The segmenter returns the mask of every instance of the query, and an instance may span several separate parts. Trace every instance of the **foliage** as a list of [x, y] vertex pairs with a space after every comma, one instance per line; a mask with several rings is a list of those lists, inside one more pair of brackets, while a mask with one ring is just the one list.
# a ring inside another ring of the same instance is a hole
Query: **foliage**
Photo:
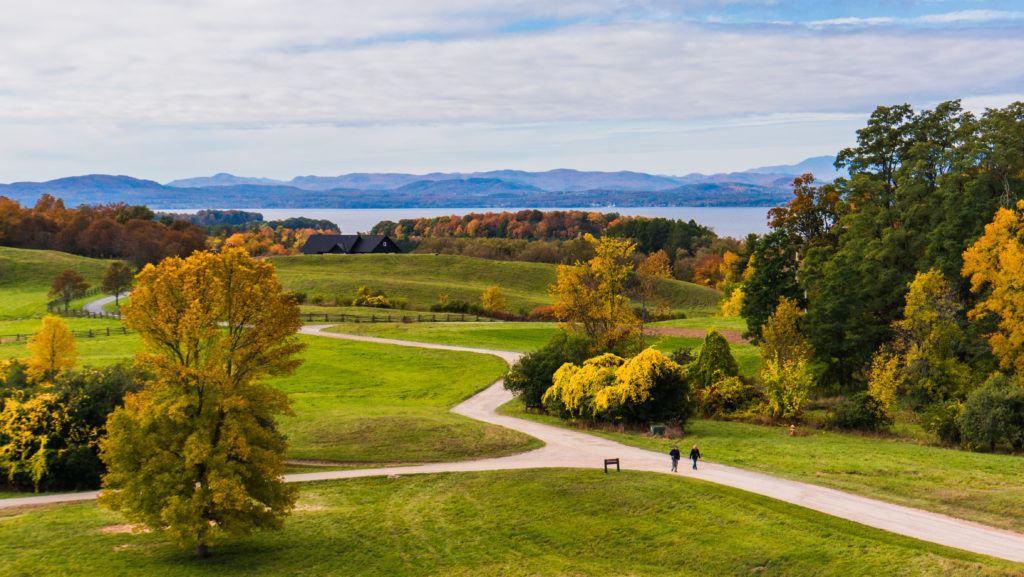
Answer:
[[922, 424], [925, 430], [933, 434], [941, 441], [950, 445], [960, 445], [962, 441], [961, 420], [963, 409], [963, 402], [957, 398], [953, 400], [936, 402], [927, 408], [923, 415]]
[[964, 404], [960, 420], [960, 428], [964, 445], [973, 449], [985, 448], [993, 451], [998, 444], [1005, 442], [1015, 450], [1024, 449], [1024, 388], [1015, 379], [997, 374], [987, 380], [985, 384], [971, 393]]
[[897, 405], [897, 396], [904, 383], [904, 373], [903, 369], [904, 359], [898, 354], [893, 353], [889, 348], [883, 347], [873, 355], [868, 375], [868, 384], [867, 393], [880, 404], [887, 413], [891, 413]]
[[795, 300], [783, 297], [763, 327], [759, 348], [763, 358], [773, 360], [778, 363], [786, 363], [800, 361], [808, 361], [812, 355], [812, 348], [800, 330], [800, 323], [804, 315], [803, 311]]
[[697, 403], [702, 413], [706, 416], [725, 416], [746, 406], [757, 396], [757, 390], [748, 384], [740, 376], [730, 376], [719, 379], [710, 385], [696, 390]]
[[739, 369], [736, 360], [732, 354], [728, 341], [714, 329], [709, 329], [706, 334], [702, 345], [695, 361], [689, 368], [689, 373], [694, 379], [694, 386], [698, 389], [709, 387], [722, 378], [739, 376]]
[[588, 359], [592, 344], [583, 337], [559, 331], [545, 346], [524, 356], [510, 368], [504, 382], [505, 388], [518, 395], [528, 408], [539, 408], [543, 406], [542, 397], [553, 385], [553, 375], [565, 364], [579, 365]]
[[599, 241], [591, 236], [586, 238], [594, 246], [595, 257], [586, 262], [580, 262], [574, 265], [559, 265], [556, 282], [549, 289], [554, 300], [555, 314], [564, 328], [584, 335], [593, 342], [599, 350], [623, 350], [630, 346], [639, 334], [640, 323], [631, 306], [626, 293], [626, 284], [633, 271], [631, 258], [636, 246], [630, 241], [612, 238], [606, 238]]
[[351, 306], [362, 307], [388, 308], [392, 308], [392, 302], [383, 293], [375, 292], [367, 286], [362, 286], [357, 289], [355, 297], [351, 300]]
[[543, 211], [529, 209], [516, 212], [486, 213], [405, 219], [396, 222], [383, 221], [374, 226], [371, 232], [375, 234], [387, 234], [397, 240], [454, 237], [523, 239], [528, 240], [572, 239], [585, 234], [600, 235], [608, 228], [609, 224], [619, 219], [619, 214], [577, 211]]
[[797, 282], [797, 248], [793, 238], [783, 230], [778, 230], [759, 238], [752, 243], [750, 266], [752, 271], [744, 282], [744, 295], [740, 313], [747, 322], [746, 334], [756, 340], [760, 338], [762, 328], [783, 298], [795, 300], [798, 304], [802, 303], [803, 293]]
[[211, 236], [207, 243], [210, 248], [219, 250], [224, 248], [233, 247], [244, 248], [251, 256], [267, 256], [298, 255], [310, 236], [316, 234], [336, 234], [337, 230], [329, 223], [326, 229], [318, 228], [274, 226], [272, 222], [261, 226], [239, 230], [232, 228], [225, 229], [221, 235]]
[[684, 368], [654, 349], [647, 349], [627, 360], [609, 353], [588, 359], [580, 366], [570, 363], [563, 364], [554, 374], [551, 387], [543, 394], [542, 402], [549, 411], [564, 417], [634, 423], [644, 423], [654, 421], [670, 421], [684, 423], [692, 412], [687, 379]]
[[724, 317], [739, 317], [741, 313], [745, 297], [744, 287], [738, 286], [733, 289], [727, 298], [722, 301], [720, 307], [720, 314]]
[[70, 301], [78, 297], [82, 296], [89, 287], [89, 285], [79, 273], [73, 270], [64, 270], [54, 278], [50, 289], [49, 296], [57, 298], [64, 303], [64, 309], [67, 311]]
[[164, 531], [177, 543], [194, 545], [202, 557], [216, 535], [245, 533], [258, 528], [279, 528], [295, 500], [295, 489], [283, 484], [285, 439], [276, 425], [276, 416], [290, 410], [286, 395], [260, 382], [266, 376], [290, 374], [301, 362], [294, 357], [302, 348], [294, 335], [300, 324], [298, 307], [280, 285], [270, 263], [253, 259], [241, 249], [228, 249], [218, 254], [199, 252], [186, 259], [169, 258], [140, 272], [130, 305], [125, 306], [125, 322], [139, 333], [151, 353], [143, 357], [155, 376], [140, 393], [126, 395], [125, 404], [111, 415], [101, 453], [108, 468], [102, 502], [135, 522]]
[[83, 205], [75, 209], [67, 209], [62, 201], [44, 193], [32, 209], [21, 207], [17, 202], [0, 196], [0, 245], [24, 248], [57, 250], [85, 256], [107, 258], [125, 258], [137, 267], [169, 256], [184, 256], [204, 246], [206, 238], [202, 231], [190, 223], [174, 220], [164, 223], [153, 221], [153, 212], [145, 207], [118, 204], [95, 206]]
[[506, 310], [507, 304], [506, 298], [499, 287], [495, 285], [487, 288], [481, 295], [480, 300], [482, 309], [489, 313], [498, 312], [502, 312]]
[[31, 337], [28, 343], [28, 350], [31, 356], [26, 363], [28, 376], [32, 380], [38, 382], [51, 379], [61, 372], [73, 366], [77, 359], [76, 345], [73, 334], [64, 320], [54, 316], [45, 316], [42, 321], [42, 326], [38, 332]]
[[766, 359], [760, 375], [765, 403], [765, 411], [771, 418], [790, 422], [799, 420], [802, 415], [803, 409], [814, 380], [806, 360], [800, 360], [785, 362], [780, 362], [770, 359]]
[[114, 261], [109, 266], [104, 276], [101, 286], [102, 290], [115, 296], [115, 304], [119, 305], [119, 298], [121, 294], [129, 290], [134, 280], [134, 272], [127, 264], [121, 261]]
[[870, 431], [879, 431], [892, 424], [892, 420], [887, 409], [881, 401], [866, 392], [861, 391], [844, 400], [829, 417], [828, 422], [830, 426], [842, 429], [848, 429]]
[[1020, 280], [1024, 275], [1024, 200], [1018, 202], [1014, 209], [1002, 208], [995, 215], [991, 223], [985, 226], [984, 233], [964, 254], [963, 276], [969, 277], [972, 292], [981, 294], [981, 298], [970, 312], [971, 318], [980, 319], [990, 316], [998, 319], [998, 330], [989, 335], [988, 340], [1003, 369], [1014, 371], [1017, 375], [1024, 375], [1024, 291], [1020, 291]]
[[122, 400], [125, 393], [134, 389], [141, 378], [137, 371], [126, 366], [63, 373], [50, 382], [32, 384], [19, 375], [20, 365], [10, 362], [3, 370], [2, 378], [6, 397], [0, 417], [0, 465], [9, 483], [18, 488], [45, 490], [95, 489], [99, 485], [103, 468], [99, 458], [97, 444], [104, 434], [107, 416]]

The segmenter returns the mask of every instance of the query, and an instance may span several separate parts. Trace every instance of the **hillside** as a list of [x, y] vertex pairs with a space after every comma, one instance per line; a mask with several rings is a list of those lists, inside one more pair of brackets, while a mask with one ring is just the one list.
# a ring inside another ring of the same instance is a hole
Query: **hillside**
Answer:
[[[330, 302], [339, 295], [350, 298], [360, 286], [366, 286], [395, 298], [406, 298], [411, 310], [428, 310], [441, 294], [447, 294], [450, 299], [477, 303], [480, 295], [489, 286], [498, 285], [507, 297], [509, 310], [531, 309], [551, 303], [547, 288], [555, 279], [555, 264], [487, 260], [461, 256], [421, 254], [375, 254], [371, 255], [331, 255], [276, 257], [272, 261], [285, 288], [303, 291], [311, 298], [317, 294]], [[669, 303], [673, 309], [679, 310], [713, 306], [719, 299], [719, 293], [713, 289], [670, 279], [659, 285], [659, 297]]]
[[45, 305], [50, 299], [47, 295], [53, 278], [63, 270], [72, 269], [82, 274], [91, 285], [96, 286], [100, 283], [109, 261], [78, 256], [56, 251], [23, 249], [4, 247], [0, 247], [0, 318], [19, 318], [45, 313]]

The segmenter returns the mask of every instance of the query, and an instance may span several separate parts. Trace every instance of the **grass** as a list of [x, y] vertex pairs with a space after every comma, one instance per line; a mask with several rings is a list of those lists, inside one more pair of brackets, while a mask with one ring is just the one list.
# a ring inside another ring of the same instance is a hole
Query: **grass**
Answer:
[[[332, 302], [338, 295], [350, 300], [359, 286], [368, 286], [393, 298], [405, 298], [410, 310], [428, 310], [441, 294], [447, 294], [450, 299], [476, 303], [485, 288], [498, 285], [506, 295], [509, 311], [530, 310], [538, 306], [549, 304], [548, 286], [555, 281], [555, 266], [550, 264], [489, 260], [450, 255], [410, 254], [372, 254], [368, 255], [310, 255], [287, 257], [276, 257], [272, 260], [283, 285], [290, 290], [304, 291], [310, 299], [317, 294]], [[721, 296], [713, 289], [679, 281], [672, 280], [659, 283], [659, 297], [675, 309], [713, 306]]]
[[655, 322], [651, 326], [657, 327], [690, 328], [705, 330], [712, 328], [719, 330], [726, 330], [743, 332], [747, 329], [746, 322], [742, 317], [723, 317], [712, 314], [707, 315], [691, 315], [686, 318]]
[[767, 577], [842, 576], [989, 577], [1021, 575], [1022, 566], [893, 535], [770, 499], [698, 481], [646, 473], [604, 474], [590, 471], [528, 470], [361, 479], [303, 484], [299, 506], [281, 531], [231, 539], [214, 546], [210, 559], [198, 560], [155, 533], [116, 532], [123, 518], [89, 503], [5, 512], [0, 524], [0, 552], [4, 559], [2, 575], [111, 576], [115, 575], [210, 576], [249, 575], [333, 575], [390, 577], [449, 576], [731, 576], [762, 575]]
[[68, 269], [74, 270], [81, 274], [91, 285], [96, 286], [100, 283], [110, 261], [88, 258], [55, 251], [0, 247], [0, 319], [21, 318], [40, 315], [46, 312], [46, 303], [51, 299], [47, 294], [54, 277], [61, 272]]
[[[126, 335], [116, 333], [124, 326], [118, 321], [108, 319], [66, 318], [69, 328], [74, 331], [95, 331], [96, 337], [76, 337], [76, 344], [79, 366], [104, 366], [116, 363], [131, 357], [142, 349], [141, 340], [137, 334], [130, 333]], [[21, 320], [0, 320], [0, 335], [26, 335], [34, 333], [41, 327], [42, 319], [23, 319]], [[11, 358], [27, 358], [29, 355], [26, 341], [0, 343], [0, 359]], [[111, 336], [106, 336], [107, 328], [112, 332]]]
[[[522, 352], [530, 352], [543, 346], [558, 331], [556, 323], [348, 323], [337, 325], [328, 330], [332, 332], [355, 334], [441, 344]], [[666, 353], [682, 348], [692, 349], [701, 346], [703, 340], [699, 338], [656, 335], [648, 335], [644, 343]], [[753, 375], [760, 369], [761, 361], [757, 347], [749, 344], [731, 344], [731, 348], [743, 375]], [[687, 319], [699, 323], [700, 319]]]
[[494, 356], [446, 351], [419, 349], [313, 337], [302, 337], [308, 348], [304, 354], [305, 362], [294, 375], [275, 379], [270, 382], [290, 395], [296, 416], [283, 419], [282, 426], [290, 441], [289, 457], [364, 464], [452, 461], [509, 454], [541, 446], [539, 441], [520, 433], [453, 414], [448, 409], [498, 379], [506, 368], [504, 362]]
[[[665, 453], [673, 443], [687, 446], [697, 444], [707, 459], [714, 462], [838, 489], [907, 506], [924, 509], [1017, 531], [1024, 530], [1024, 458], [1010, 455], [977, 453], [924, 445], [883, 437], [808, 430], [795, 437], [789, 437], [787, 428], [762, 426], [744, 423], [695, 419], [686, 424], [685, 439], [661, 439], [640, 433], [618, 432], [593, 429], [588, 432], [630, 445]], [[501, 413], [561, 426], [573, 426], [554, 417], [524, 412], [521, 402], [514, 400], [500, 409]]]

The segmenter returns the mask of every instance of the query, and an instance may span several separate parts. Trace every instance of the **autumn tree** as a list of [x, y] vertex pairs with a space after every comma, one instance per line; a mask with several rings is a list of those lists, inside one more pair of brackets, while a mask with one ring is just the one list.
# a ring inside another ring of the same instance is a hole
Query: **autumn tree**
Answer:
[[41, 329], [31, 337], [28, 343], [28, 350], [31, 356], [27, 362], [27, 371], [30, 379], [37, 382], [52, 378], [60, 372], [73, 366], [77, 359], [77, 354], [74, 336], [67, 324], [63, 319], [53, 316], [47, 316], [43, 318]]
[[639, 334], [640, 322], [633, 310], [627, 294], [627, 283], [633, 271], [631, 258], [636, 246], [629, 240], [606, 237], [599, 241], [591, 236], [586, 239], [594, 246], [595, 257], [586, 262], [578, 262], [574, 265], [562, 265], [558, 267], [556, 283], [549, 288], [554, 301], [554, 313], [564, 328], [585, 335], [601, 350], [611, 350], [628, 346]]
[[102, 503], [137, 523], [165, 532], [177, 543], [194, 546], [198, 556], [206, 556], [209, 544], [220, 534], [244, 534], [256, 529], [279, 528], [295, 502], [296, 490], [283, 484], [285, 440], [277, 425], [276, 416], [291, 412], [286, 394], [260, 381], [266, 376], [289, 374], [302, 362], [295, 357], [302, 347], [294, 335], [300, 325], [299, 312], [292, 296], [283, 291], [271, 264], [251, 257], [236, 247], [217, 254], [199, 251], [186, 259], [174, 257], [144, 268], [138, 275], [131, 302], [124, 309], [125, 322], [140, 334], [148, 352], [140, 358], [155, 375], [139, 393], [127, 395], [124, 406], [111, 415], [101, 454], [107, 466]]
[[491, 286], [482, 293], [480, 299], [483, 310], [489, 313], [506, 311], [507, 305], [506, 298], [498, 286]]
[[774, 311], [762, 329], [762, 337], [759, 347], [763, 359], [768, 359], [783, 363], [810, 359], [812, 352], [811, 347], [802, 333], [799, 325], [804, 313], [795, 300], [783, 297]]
[[1024, 376], [1024, 293], [1021, 289], [1021, 280], [1024, 276], [1024, 201], [1019, 201], [1014, 209], [1003, 208], [997, 211], [992, 222], [985, 227], [983, 235], [965, 252], [962, 274], [970, 279], [972, 291], [982, 297], [969, 313], [971, 319], [995, 318], [997, 322], [997, 330], [988, 336], [988, 341], [1002, 368]]
[[90, 286], [81, 275], [73, 270], [65, 270], [58, 274], [53, 280], [49, 296], [57, 298], [64, 303], [64, 310], [67, 311], [71, 300], [83, 295]]
[[130, 267], [125, 263], [121, 261], [114, 261], [109, 266], [106, 272], [101, 285], [102, 290], [115, 296], [115, 305], [119, 307], [119, 296], [130, 288], [134, 279], [134, 273]]

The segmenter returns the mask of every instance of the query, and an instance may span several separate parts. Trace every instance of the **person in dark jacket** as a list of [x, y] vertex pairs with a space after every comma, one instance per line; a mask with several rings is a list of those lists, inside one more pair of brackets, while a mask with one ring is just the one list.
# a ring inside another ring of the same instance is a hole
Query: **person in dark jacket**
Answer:
[[689, 456], [693, 463], [692, 469], [697, 470], [697, 461], [701, 458], [701, 454], [697, 446], [695, 444], [691, 450], [691, 451]]
[[678, 463], [681, 457], [681, 454], [677, 446], [673, 446], [669, 454], [671, 458], [671, 472], [677, 472]]

